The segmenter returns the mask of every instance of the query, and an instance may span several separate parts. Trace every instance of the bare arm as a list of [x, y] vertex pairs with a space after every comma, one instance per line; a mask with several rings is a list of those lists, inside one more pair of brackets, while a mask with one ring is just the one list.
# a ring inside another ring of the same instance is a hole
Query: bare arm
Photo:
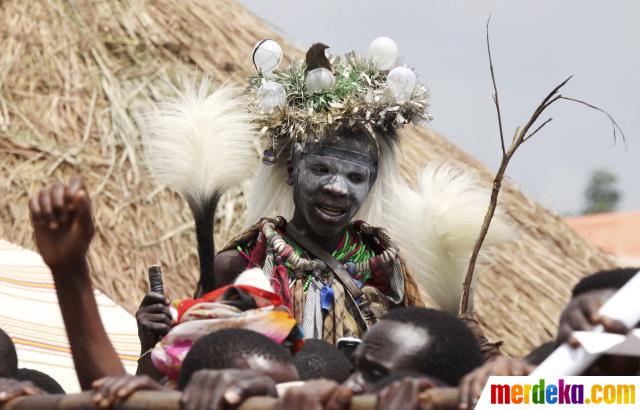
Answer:
[[[216, 277], [216, 286], [217, 288], [232, 284], [235, 280], [245, 269], [248, 262], [237, 250], [226, 250], [215, 256], [214, 263], [214, 270]], [[202, 296], [202, 287], [198, 286], [196, 296]]]
[[62, 270], [55, 272], [54, 277], [59, 303], [67, 332], [77, 375], [82, 389], [90, 389], [93, 381], [106, 376], [120, 375], [126, 373], [104, 329], [98, 310], [92, 287], [86, 260], [82, 260], [77, 266], [71, 267], [68, 271]]
[[39, 195], [28, 202], [38, 250], [52, 272], [60, 307], [70, 344], [76, 372], [82, 389], [90, 389], [93, 381], [106, 376], [124, 374], [125, 370], [108, 338], [100, 318], [91, 283], [86, 257], [86, 253], [94, 233], [90, 199], [79, 177], [73, 177], [68, 186], [58, 181], [40, 191]]
[[233, 283], [236, 279], [246, 268], [248, 262], [237, 250], [228, 250], [218, 254], [215, 259], [215, 270], [217, 277], [217, 282], [220, 284], [219, 287], [225, 286]]

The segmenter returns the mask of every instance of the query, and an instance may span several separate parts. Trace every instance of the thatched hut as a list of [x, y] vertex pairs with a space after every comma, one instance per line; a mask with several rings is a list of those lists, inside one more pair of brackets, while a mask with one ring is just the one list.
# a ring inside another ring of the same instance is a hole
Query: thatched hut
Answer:
[[[0, 151], [0, 237], [33, 249], [26, 204], [28, 197], [53, 178], [67, 179], [72, 174], [81, 174], [90, 188], [98, 230], [89, 256], [95, 286], [133, 312], [147, 287], [145, 277], [147, 265], [162, 263], [169, 295], [185, 296], [191, 293], [197, 276], [195, 238], [188, 208], [177, 195], [150, 183], [142, 166], [135, 119], [142, 106], [153, 103], [166, 92], [162, 78], [197, 69], [214, 74], [218, 80], [241, 83], [250, 71], [250, 52], [257, 39], [274, 38], [283, 44], [289, 57], [301, 52], [271, 31], [265, 23], [232, 0], [196, 0], [184, 1], [152, 0], [122, 1], [53, 0], [45, 2], [4, 1], [0, 11]], [[569, 287], [581, 276], [613, 264], [611, 259], [579, 238], [561, 220], [507, 184], [503, 196], [506, 209], [521, 230], [516, 241], [502, 247], [490, 263], [480, 268], [476, 307], [489, 337], [505, 340], [505, 351], [519, 355], [553, 335], [558, 314], [569, 294]], [[405, 131], [405, 172], [409, 179], [426, 160], [442, 157], [461, 162], [480, 173], [489, 185], [491, 172], [432, 130], [412, 128]], [[217, 238], [219, 244], [236, 230], [243, 208], [241, 191], [230, 194], [220, 205]]]

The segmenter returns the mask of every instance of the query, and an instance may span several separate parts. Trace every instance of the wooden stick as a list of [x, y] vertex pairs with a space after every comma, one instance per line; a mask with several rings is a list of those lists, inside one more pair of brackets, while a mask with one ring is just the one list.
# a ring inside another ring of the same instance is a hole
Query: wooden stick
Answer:
[[[0, 403], [0, 410], [87, 410], [100, 409], [95, 404], [92, 398], [93, 392], [84, 392], [79, 394], [61, 395], [50, 395], [19, 397], [4, 404]], [[135, 393], [124, 402], [114, 406], [114, 410], [180, 410], [180, 392], [139, 391]], [[429, 409], [438, 410], [458, 409], [458, 390], [454, 388], [434, 388], [420, 394], [420, 403], [429, 405]], [[277, 399], [270, 397], [253, 397], [248, 399], [240, 406], [238, 410], [272, 410]], [[362, 395], [353, 397], [350, 410], [375, 410], [376, 399], [375, 395]]]
[[494, 90], [493, 99], [497, 113], [502, 155], [501, 163], [494, 179], [490, 202], [477, 240], [473, 248], [463, 284], [463, 292], [458, 313], [462, 315], [469, 313], [470, 308], [469, 301], [475, 268], [480, 250], [487, 234], [498, 203], [498, 198], [502, 182], [509, 162], [519, 147], [530, 139], [552, 120], [551, 118], [544, 121], [530, 133], [529, 132], [547, 108], [557, 101], [564, 100], [582, 104], [605, 114], [612, 123], [614, 144], [616, 140], [616, 130], [620, 131], [626, 144], [626, 139], [621, 129], [611, 115], [602, 109], [578, 99], [562, 96], [559, 92], [573, 76], [570, 76], [555, 87], [542, 101], [534, 111], [525, 125], [517, 128], [509, 148], [505, 147], [501, 112], [490, 46], [489, 26], [490, 16], [486, 26], [487, 50], [491, 77]]

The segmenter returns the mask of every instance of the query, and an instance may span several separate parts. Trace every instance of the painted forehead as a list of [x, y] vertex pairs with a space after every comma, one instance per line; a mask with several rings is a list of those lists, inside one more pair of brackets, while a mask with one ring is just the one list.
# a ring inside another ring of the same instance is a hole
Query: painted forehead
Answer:
[[343, 172], [357, 172], [369, 174], [373, 166], [369, 163], [365, 161], [360, 161], [353, 157], [345, 158], [330, 155], [314, 154], [305, 154], [302, 158], [307, 167], [311, 167], [319, 165], [326, 167], [333, 171], [339, 170]]
[[302, 153], [336, 158], [351, 161], [372, 168], [377, 166], [378, 156], [378, 149], [377, 144], [373, 137], [363, 133], [354, 133], [352, 134], [339, 134], [327, 136], [320, 139], [316, 138], [311, 138], [305, 143]]
[[385, 355], [398, 356], [412, 356], [418, 353], [429, 342], [429, 334], [425, 329], [406, 323], [397, 322], [389, 320], [381, 320], [378, 324], [370, 329], [365, 335], [363, 344], [365, 352], [372, 353], [376, 356], [380, 351], [384, 351]]

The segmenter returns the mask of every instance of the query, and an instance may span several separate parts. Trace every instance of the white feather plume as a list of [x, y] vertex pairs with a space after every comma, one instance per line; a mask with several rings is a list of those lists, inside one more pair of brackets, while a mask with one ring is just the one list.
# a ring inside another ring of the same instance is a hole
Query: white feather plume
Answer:
[[293, 188], [286, 183], [288, 177], [286, 161], [278, 161], [272, 165], [260, 164], [252, 180], [251, 180], [247, 204], [247, 211], [245, 215], [245, 226], [249, 226], [256, 223], [260, 218], [269, 217], [281, 216], [288, 220], [293, 217], [294, 209], [293, 192]]
[[176, 96], [161, 103], [158, 109], [144, 115], [141, 127], [146, 162], [151, 172], [159, 183], [165, 184], [182, 194], [193, 204], [200, 204], [216, 195], [220, 195], [230, 187], [237, 186], [252, 176], [258, 159], [258, 137], [251, 123], [251, 116], [246, 111], [238, 90], [227, 86], [218, 87], [211, 93], [211, 79], [205, 76], [198, 85], [195, 81], [183, 81], [183, 90], [175, 89]]
[[[425, 291], [429, 302], [439, 309], [457, 314], [462, 293], [464, 279], [471, 252], [479, 234], [490, 199], [490, 191], [480, 185], [475, 175], [454, 165], [434, 162], [426, 166], [418, 176], [417, 191], [411, 188], [405, 183], [397, 179], [395, 194], [389, 197], [389, 207], [394, 211], [387, 214], [385, 226], [389, 229], [392, 238], [396, 240], [409, 267]], [[498, 207], [483, 245], [483, 249], [513, 237], [513, 228], [508, 222], [508, 217]]]

